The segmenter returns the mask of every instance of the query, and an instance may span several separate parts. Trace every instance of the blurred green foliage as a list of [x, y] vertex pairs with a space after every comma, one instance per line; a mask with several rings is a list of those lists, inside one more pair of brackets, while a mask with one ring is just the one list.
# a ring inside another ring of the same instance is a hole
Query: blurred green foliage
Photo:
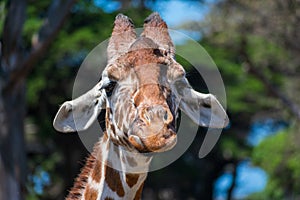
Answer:
[[263, 106], [264, 99], [260, 104], [253, 104], [253, 102], [267, 98], [264, 94], [265, 94], [265, 90], [263, 85], [258, 80], [253, 77], [248, 75], [245, 69], [241, 66], [241, 62], [238, 58], [238, 50], [232, 49], [228, 49], [227, 47], [216, 45], [210, 42], [203, 41], [201, 43], [208, 52], [212, 57], [218, 67], [223, 78], [226, 89], [227, 100], [228, 108], [230, 112], [237, 113], [241, 113], [254, 114], [259, 105]]
[[1, 1], [3, 2], [0, 2], [0, 36], [2, 36], [3, 29], [5, 17], [6, 15], [6, 11], [5, 7], [6, 7], [5, 1]]
[[258, 199], [267, 198], [278, 199], [284, 199], [288, 196], [294, 198], [300, 194], [299, 190], [300, 184], [300, 179], [299, 181], [300, 173], [300, 158], [299, 133], [299, 129], [294, 126], [265, 140], [258, 145], [254, 150], [252, 154], [252, 158], [254, 163], [262, 167], [269, 175], [269, 182], [266, 189], [263, 193], [254, 195], [253, 198]]

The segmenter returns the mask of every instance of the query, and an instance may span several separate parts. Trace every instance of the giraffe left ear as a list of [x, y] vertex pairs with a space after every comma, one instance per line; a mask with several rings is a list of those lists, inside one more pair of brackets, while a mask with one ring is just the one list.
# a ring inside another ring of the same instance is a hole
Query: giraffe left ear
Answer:
[[104, 105], [106, 96], [105, 92], [103, 92], [103, 85], [101, 80], [96, 86], [81, 96], [71, 101], [68, 101], [63, 104], [58, 111], [54, 119], [53, 124], [54, 128], [58, 131], [63, 132], [73, 132], [85, 130], [95, 121], [101, 110]]
[[227, 126], [229, 122], [228, 117], [224, 109], [214, 95], [210, 94], [206, 94], [200, 93], [194, 90], [189, 84], [186, 78], [184, 76], [182, 79], [175, 81], [172, 85], [172, 90], [179, 102], [179, 108], [183, 111], [197, 124], [204, 127], [215, 128], [223, 128]]

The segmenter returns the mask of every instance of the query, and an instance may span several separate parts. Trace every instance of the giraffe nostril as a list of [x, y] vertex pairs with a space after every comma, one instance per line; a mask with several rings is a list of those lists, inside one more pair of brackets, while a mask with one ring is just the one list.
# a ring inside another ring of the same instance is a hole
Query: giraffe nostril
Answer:
[[176, 133], [172, 131], [170, 132], [166, 132], [168, 133], [163, 134], [163, 138], [166, 139], [167, 139], [175, 135], [176, 135]]
[[168, 112], [166, 110], [165, 113], [163, 117], [164, 121], [167, 121], [168, 119]]
[[173, 118], [172, 113], [166, 108], [160, 105], [158, 105], [156, 106], [148, 107], [142, 110], [142, 111], [139, 116], [140, 116], [140, 119], [149, 125], [152, 124], [158, 124], [162, 123], [167, 124], [171, 122]]
[[172, 122], [173, 120], [173, 116], [170, 110], [166, 109], [164, 110], [163, 119], [164, 123], [168, 124]]
[[149, 112], [144, 112], [143, 117], [143, 118], [147, 120], [148, 123], [152, 122], [151, 121], [150, 117], [148, 113]]

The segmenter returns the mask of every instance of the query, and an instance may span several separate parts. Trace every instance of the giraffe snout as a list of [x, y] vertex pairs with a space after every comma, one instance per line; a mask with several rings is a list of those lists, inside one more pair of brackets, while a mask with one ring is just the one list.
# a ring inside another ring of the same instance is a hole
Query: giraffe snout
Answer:
[[173, 120], [173, 117], [171, 112], [170, 109], [160, 105], [154, 105], [156, 106], [151, 106], [144, 108], [140, 114], [140, 118], [145, 124], [150, 125], [154, 125], [162, 126], [170, 124]]
[[141, 152], [161, 152], [169, 150], [174, 147], [177, 141], [177, 135], [175, 131], [172, 127], [173, 117], [172, 113], [167, 106], [161, 105], [154, 105], [152, 106], [147, 106], [140, 108], [138, 113], [138, 117], [133, 124], [131, 130], [129, 134], [130, 135], [129, 140], [133, 146]]

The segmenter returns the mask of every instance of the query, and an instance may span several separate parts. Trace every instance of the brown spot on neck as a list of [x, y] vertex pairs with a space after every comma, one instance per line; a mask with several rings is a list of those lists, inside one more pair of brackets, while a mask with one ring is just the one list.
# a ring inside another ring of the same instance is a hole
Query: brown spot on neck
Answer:
[[96, 200], [98, 195], [97, 190], [94, 189], [87, 185], [84, 196], [85, 198], [85, 200]]
[[93, 180], [98, 183], [100, 182], [102, 174], [102, 156], [101, 151], [99, 151], [97, 157], [96, 163], [93, 170], [92, 175]]
[[142, 195], [142, 192], [144, 184], [143, 182], [140, 187], [136, 193], [135, 198], [134, 196], [134, 200], [140, 200]]
[[112, 165], [109, 163], [108, 162], [106, 167], [105, 174], [105, 179], [108, 186], [112, 191], [116, 192], [119, 197], [123, 197], [125, 194], [125, 193], [121, 180], [120, 176], [119, 171], [116, 170], [110, 167]]
[[139, 178], [139, 174], [135, 174], [129, 173], [127, 174], [126, 175], [126, 182], [131, 189], [136, 183], [137, 183]]
[[105, 197], [105, 199], [103, 200], [114, 200], [114, 198], [110, 197]]

